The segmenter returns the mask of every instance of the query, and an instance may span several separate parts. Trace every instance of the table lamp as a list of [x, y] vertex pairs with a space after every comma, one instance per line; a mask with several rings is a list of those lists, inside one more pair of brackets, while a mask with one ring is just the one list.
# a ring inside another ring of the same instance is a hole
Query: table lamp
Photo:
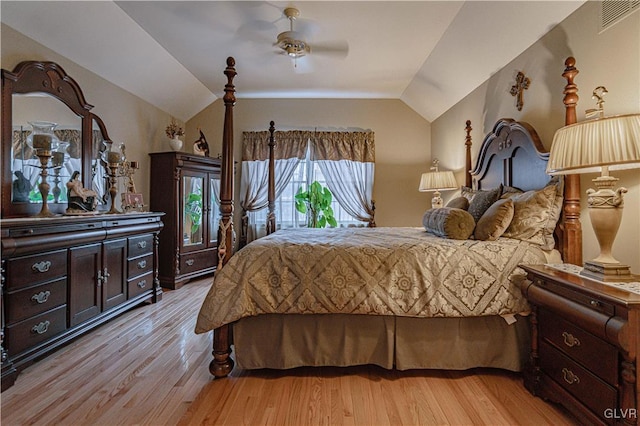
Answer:
[[614, 191], [614, 186], [619, 179], [609, 175], [609, 171], [636, 168], [640, 168], [640, 114], [633, 114], [599, 118], [566, 126], [558, 130], [554, 136], [546, 173], [553, 175], [562, 174], [578, 174], [600, 172], [602, 176], [592, 179], [597, 189], [587, 189], [589, 214], [600, 248], [600, 254], [595, 259], [585, 262], [582, 274], [602, 281], [636, 281], [639, 277], [631, 274], [629, 266], [622, 264], [613, 257], [612, 248], [622, 217], [624, 200], [623, 195], [628, 189], [621, 187]]
[[429, 169], [432, 171], [422, 174], [419, 189], [420, 192], [434, 192], [432, 199], [432, 208], [439, 208], [443, 207], [443, 201], [440, 195], [440, 191], [457, 189], [458, 186], [454, 175], [452, 171], [439, 171], [438, 168], [439, 160], [435, 159], [433, 162], [434, 166]]

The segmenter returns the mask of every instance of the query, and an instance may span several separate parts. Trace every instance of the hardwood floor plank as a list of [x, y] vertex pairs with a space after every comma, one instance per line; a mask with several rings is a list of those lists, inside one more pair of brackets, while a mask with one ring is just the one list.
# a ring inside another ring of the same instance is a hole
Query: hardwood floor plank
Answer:
[[213, 380], [207, 368], [211, 360], [212, 333], [197, 335], [193, 331], [198, 310], [211, 282], [211, 278], [192, 282], [176, 291], [166, 291], [160, 303], [141, 306], [116, 318], [24, 370], [19, 376], [14, 386], [1, 394], [1, 425], [134, 425], [333, 425], [529, 424], [544, 425], [577, 424], [564, 411], [529, 394], [524, 388], [519, 374], [495, 370], [476, 370], [469, 372], [454, 372], [433, 370], [390, 371], [373, 366], [243, 371], [236, 368], [227, 379]]

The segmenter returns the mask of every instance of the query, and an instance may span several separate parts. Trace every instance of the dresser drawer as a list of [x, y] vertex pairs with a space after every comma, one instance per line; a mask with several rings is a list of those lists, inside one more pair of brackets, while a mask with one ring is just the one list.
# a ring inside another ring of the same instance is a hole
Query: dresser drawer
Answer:
[[186, 274], [193, 272], [200, 271], [209, 268], [213, 268], [217, 263], [217, 250], [214, 249], [201, 252], [185, 253], [181, 256], [180, 263], [180, 274]]
[[148, 255], [144, 256], [133, 259], [128, 260], [128, 277], [130, 278], [138, 276], [146, 273], [153, 270], [153, 254]]
[[42, 342], [66, 330], [66, 304], [59, 307], [23, 321], [6, 327], [5, 330], [7, 342], [7, 348], [9, 356], [13, 356]]
[[39, 283], [54, 280], [66, 276], [67, 272], [67, 250], [60, 250], [58, 251], [48, 252], [35, 255], [16, 258], [7, 260], [7, 291], [12, 291]]
[[151, 272], [141, 276], [137, 277], [128, 281], [128, 296], [130, 299], [149, 290], [153, 288], [153, 273]]
[[8, 292], [6, 296], [6, 320], [9, 325], [19, 321], [50, 310], [66, 303], [67, 297], [67, 282], [66, 277], [48, 283], [37, 286], [26, 288], [16, 292]]
[[131, 258], [152, 253], [153, 251], [153, 235], [151, 234], [128, 238], [128, 257]]
[[542, 371], [578, 399], [596, 415], [603, 418], [604, 414], [614, 408], [619, 407], [616, 389], [610, 386], [591, 373], [560, 351], [543, 341], [539, 346], [540, 364]]
[[569, 322], [547, 310], [540, 309], [538, 315], [540, 337], [548, 341], [614, 387], [618, 385], [618, 351], [614, 346], [579, 328]]

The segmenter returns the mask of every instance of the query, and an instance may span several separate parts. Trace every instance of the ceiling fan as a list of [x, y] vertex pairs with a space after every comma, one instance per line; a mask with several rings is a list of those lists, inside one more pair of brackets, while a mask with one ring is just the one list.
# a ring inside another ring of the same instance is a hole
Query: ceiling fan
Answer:
[[314, 44], [312, 49], [310, 44], [304, 38], [303, 34], [294, 30], [294, 21], [301, 16], [298, 9], [293, 7], [288, 7], [283, 10], [284, 15], [290, 22], [289, 30], [278, 34], [276, 43], [273, 45], [282, 50], [278, 53], [285, 54], [294, 60], [294, 67], [297, 66], [297, 60], [312, 53], [317, 54], [326, 54], [343, 57], [347, 55], [348, 51], [348, 44], [344, 41], [321, 44]]

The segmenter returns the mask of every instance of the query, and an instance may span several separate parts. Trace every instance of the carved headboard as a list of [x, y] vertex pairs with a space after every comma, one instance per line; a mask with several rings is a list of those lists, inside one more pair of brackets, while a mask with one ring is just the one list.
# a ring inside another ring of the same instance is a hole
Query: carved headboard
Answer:
[[542, 144], [535, 130], [529, 124], [511, 119], [503, 118], [496, 123], [493, 129], [484, 139], [480, 149], [475, 167], [471, 171], [473, 185], [475, 189], [493, 188], [501, 184], [516, 187], [525, 191], [544, 187], [548, 182], [550, 178], [546, 173], [546, 168], [549, 156]]

